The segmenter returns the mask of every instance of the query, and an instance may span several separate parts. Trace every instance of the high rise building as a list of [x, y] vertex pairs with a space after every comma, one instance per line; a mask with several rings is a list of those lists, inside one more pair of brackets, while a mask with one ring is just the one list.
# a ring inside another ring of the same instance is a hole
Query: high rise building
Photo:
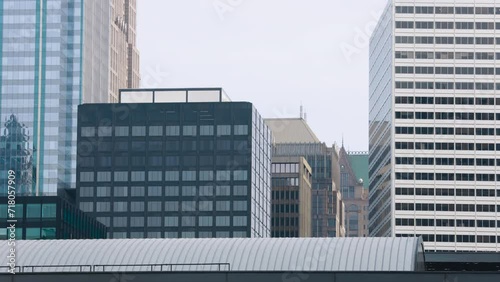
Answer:
[[109, 0], [111, 5], [110, 32], [110, 54], [109, 75], [110, 79], [109, 84], [109, 102], [115, 103], [118, 102], [119, 89], [130, 88], [138, 88], [140, 80], [139, 69], [139, 53], [136, 46], [136, 0]]
[[[339, 155], [340, 173], [340, 189], [345, 208], [345, 221], [346, 237], [368, 237], [368, 190], [363, 187], [364, 180], [356, 176], [353, 163], [351, 161], [350, 154], [346, 151], [344, 146], [342, 145]], [[368, 163], [366, 160], [366, 168]]]
[[[0, 121], [2, 128], [0, 135], [0, 191], [6, 191], [5, 183], [6, 171], [12, 169], [24, 177], [17, 188], [24, 194], [31, 195], [56, 194], [57, 189], [74, 188], [76, 184], [76, 146], [77, 106], [82, 103], [103, 103], [115, 100], [109, 98], [112, 81], [118, 77], [121, 82], [115, 87], [124, 87], [138, 85], [138, 55], [135, 46], [135, 1], [131, 0], [120, 3], [96, 0], [2, 0], [0, 4], [0, 90]], [[22, 139], [13, 139], [12, 127], [15, 122], [22, 131]], [[111, 7], [119, 8], [120, 12], [111, 11]], [[112, 49], [116, 45], [120, 45], [118, 49]], [[121, 28], [117, 33], [116, 26]]]
[[[121, 104], [86, 104], [79, 106], [78, 127], [77, 203], [82, 210], [94, 216], [109, 228], [109, 238], [150, 238], [269, 237], [271, 228], [271, 132], [250, 102], [230, 102], [222, 89], [139, 89], [121, 90]], [[137, 101], [137, 97], [148, 98], [140, 103], [125, 103], [130, 99]]]
[[311, 212], [312, 211], [311, 204], [312, 170], [304, 157], [273, 157], [271, 169], [272, 175], [272, 192], [271, 233], [272, 237], [311, 237], [312, 233], [311, 221], [312, 217]]
[[390, 0], [370, 40], [370, 142], [369, 163], [370, 192], [369, 231], [371, 236], [423, 236], [427, 250], [470, 251], [500, 251], [500, 191], [497, 186], [500, 176], [497, 170], [500, 132], [497, 124], [499, 99], [497, 93], [500, 87], [495, 66], [500, 56], [496, 49], [500, 39], [495, 31], [499, 26], [496, 19], [500, 13], [499, 3], [493, 0], [477, 1], [430, 1]]
[[274, 140], [273, 151], [273, 157], [305, 157], [312, 170], [312, 188], [311, 199], [312, 217], [311, 221], [312, 231], [312, 237], [342, 237], [345, 235], [344, 218], [344, 206], [339, 188], [340, 182], [339, 151], [337, 146], [329, 147], [318, 139], [304, 119], [300, 118], [287, 118], [283, 119], [265, 119], [266, 123], [270, 128], [273, 133]]

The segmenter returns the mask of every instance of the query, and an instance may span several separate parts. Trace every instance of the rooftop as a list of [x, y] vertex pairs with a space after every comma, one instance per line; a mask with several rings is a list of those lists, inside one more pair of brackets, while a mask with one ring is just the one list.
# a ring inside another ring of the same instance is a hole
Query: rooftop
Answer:
[[201, 102], [230, 102], [231, 100], [222, 88], [144, 88], [140, 89], [119, 89], [119, 103], [158, 103]]
[[315, 134], [304, 119], [300, 118], [279, 118], [275, 119], [265, 119], [265, 122], [271, 130], [275, 139], [275, 143], [322, 143]]
[[[72, 272], [83, 271], [94, 272], [117, 271], [320, 271], [408, 271], [423, 270], [423, 244], [420, 238], [212, 238], [208, 239], [113, 239], [91, 240], [48, 240], [16, 241], [16, 253], [23, 254], [16, 258], [17, 272]], [[0, 247], [0, 253], [8, 253], [9, 246], [3, 243]]]

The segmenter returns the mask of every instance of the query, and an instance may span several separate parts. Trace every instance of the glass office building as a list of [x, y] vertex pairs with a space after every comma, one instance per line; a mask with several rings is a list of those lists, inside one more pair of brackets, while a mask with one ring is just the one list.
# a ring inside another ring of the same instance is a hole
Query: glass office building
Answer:
[[[0, 204], [0, 221], [4, 227], [8, 227], [12, 223], [7, 220], [16, 220], [15, 239], [18, 240], [61, 239], [105, 239], [107, 234], [105, 226], [90, 216], [79, 210], [71, 199], [63, 196], [42, 196], [38, 197], [20, 196], [16, 198], [15, 208], [10, 208], [14, 211], [8, 211], [9, 208], [6, 203]], [[8, 239], [10, 235], [10, 229], [4, 228], [0, 228], [0, 240]]]
[[[86, 104], [79, 106], [78, 123], [77, 203], [82, 210], [92, 214], [109, 228], [109, 238], [145, 238], [257, 237], [270, 237], [271, 171], [271, 133], [252, 104], [245, 102], [228, 102], [222, 89], [140, 90], [122, 90], [121, 100], [134, 99], [142, 103], [98, 104]], [[183, 102], [160, 103], [162, 99], [178, 98], [185, 94]], [[190, 102], [203, 97], [210, 97], [209, 102]]]
[[[59, 0], [1, 0], [0, 5], [0, 124], [0, 189], [6, 189], [5, 184], [6, 171], [14, 169], [19, 177], [18, 191], [32, 195], [56, 194], [58, 188], [74, 188], [76, 183], [76, 145], [77, 107], [81, 102], [107, 102], [108, 90], [109, 30], [109, 3], [105, 1]], [[12, 127], [15, 123], [18, 129], [22, 127], [22, 132]]]

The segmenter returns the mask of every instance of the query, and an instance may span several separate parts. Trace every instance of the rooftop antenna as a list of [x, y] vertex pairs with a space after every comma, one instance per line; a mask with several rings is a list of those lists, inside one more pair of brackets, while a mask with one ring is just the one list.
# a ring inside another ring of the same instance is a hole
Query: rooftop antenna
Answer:
[[301, 101], [300, 110], [300, 117], [302, 120], [303, 116], [303, 106]]

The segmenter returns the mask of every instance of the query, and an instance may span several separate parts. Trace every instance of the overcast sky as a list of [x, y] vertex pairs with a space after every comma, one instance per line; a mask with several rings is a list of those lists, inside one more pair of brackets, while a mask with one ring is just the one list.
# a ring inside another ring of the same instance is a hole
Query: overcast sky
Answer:
[[308, 123], [321, 140], [329, 144], [340, 143], [343, 135], [347, 149], [354, 151], [368, 150], [368, 39], [385, 5], [387, 0], [359, 0], [355, 1], [323, 0], [308, 1], [304, 0], [138, 0], [137, 40], [141, 58], [142, 87], [223, 87], [233, 101], [251, 101], [264, 118], [298, 117], [301, 102], [306, 111]]

